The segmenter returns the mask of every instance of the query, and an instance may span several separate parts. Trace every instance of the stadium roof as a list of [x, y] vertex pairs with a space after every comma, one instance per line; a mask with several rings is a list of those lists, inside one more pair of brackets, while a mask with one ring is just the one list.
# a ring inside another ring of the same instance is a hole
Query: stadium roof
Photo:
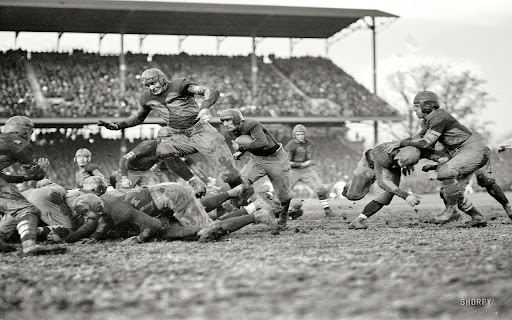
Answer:
[[247, 5], [152, 1], [82, 0], [0, 0], [0, 31], [31, 32], [63, 32], [86, 33], [187, 35], [218, 36], [267, 37], [302, 38], [328, 38], [360, 19], [364, 17], [397, 17], [396, 15], [372, 9], [349, 9]]

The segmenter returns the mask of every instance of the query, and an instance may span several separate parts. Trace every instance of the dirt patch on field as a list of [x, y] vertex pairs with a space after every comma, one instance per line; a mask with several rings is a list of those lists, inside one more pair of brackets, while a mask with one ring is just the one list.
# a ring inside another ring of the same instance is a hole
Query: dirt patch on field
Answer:
[[249, 226], [214, 243], [178, 242], [155, 242], [134, 246], [121, 246], [118, 240], [89, 245], [69, 245], [69, 253], [60, 256], [20, 257], [15, 253], [0, 255], [0, 319], [440, 319], [512, 319], [512, 224], [499, 205], [488, 194], [475, 194], [470, 197], [489, 220], [488, 228], [472, 229], [458, 229], [455, 223], [444, 226], [435, 226], [422, 221], [443, 209], [438, 196], [426, 196], [416, 211], [399, 199], [368, 220], [369, 230], [348, 230], [347, 224], [371, 198], [357, 202], [336, 201], [334, 207], [336, 211], [344, 210], [348, 216], [347, 221], [338, 218], [324, 219], [318, 200], [307, 200], [305, 217], [289, 223], [289, 228], [277, 236], [270, 235], [264, 226]]

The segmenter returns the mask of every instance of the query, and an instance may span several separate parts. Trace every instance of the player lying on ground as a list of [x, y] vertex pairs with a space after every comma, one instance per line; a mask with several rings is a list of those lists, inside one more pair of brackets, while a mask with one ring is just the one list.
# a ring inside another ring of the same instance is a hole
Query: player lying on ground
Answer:
[[[131, 189], [124, 192], [117, 190], [105, 193], [106, 187], [102, 179], [91, 178], [85, 181], [84, 188], [96, 194], [80, 194], [74, 202], [73, 211], [80, 215], [86, 215], [89, 219], [84, 223], [93, 227], [87, 227], [85, 234], [83, 226], [79, 228], [80, 234], [72, 233], [64, 237], [65, 241], [74, 242], [87, 236], [97, 241], [104, 238], [109, 230], [129, 224], [138, 228], [140, 234], [129, 239], [127, 243], [139, 243], [154, 238], [164, 240], [172, 240], [192, 238], [201, 241], [210, 241], [214, 240], [225, 231], [232, 232], [252, 223], [264, 223], [275, 229], [277, 225], [271, 208], [268, 202], [260, 200], [238, 210], [239, 214], [233, 217], [224, 219], [214, 224], [205, 210], [212, 210], [229, 199], [238, 196], [244, 188], [240, 186], [215, 196], [203, 199], [200, 204], [195, 197], [192, 189], [177, 183], [163, 183], [143, 188]], [[57, 238], [52, 234], [53, 240]], [[207, 228], [215, 225], [215, 228]]]

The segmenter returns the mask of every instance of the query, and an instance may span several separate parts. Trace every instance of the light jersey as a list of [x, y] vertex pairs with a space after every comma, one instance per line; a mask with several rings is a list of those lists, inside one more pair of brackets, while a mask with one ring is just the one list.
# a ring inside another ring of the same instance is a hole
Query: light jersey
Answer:
[[199, 108], [195, 100], [194, 94], [187, 91], [188, 86], [193, 84], [195, 84], [184, 78], [179, 78], [168, 82], [167, 88], [161, 95], [155, 95], [149, 90], [144, 91], [139, 98], [140, 105], [148, 112], [153, 111], [159, 116], [165, 120], [169, 127], [177, 129], [186, 129], [191, 127], [198, 121], [197, 117], [199, 110]]

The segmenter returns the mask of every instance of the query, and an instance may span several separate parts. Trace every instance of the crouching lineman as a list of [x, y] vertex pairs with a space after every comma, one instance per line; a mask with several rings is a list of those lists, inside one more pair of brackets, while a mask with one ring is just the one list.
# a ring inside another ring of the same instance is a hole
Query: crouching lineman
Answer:
[[[66, 251], [66, 248], [60, 247], [48, 247], [36, 244], [37, 226], [41, 212], [24, 197], [11, 183], [18, 183], [31, 180], [41, 180], [45, 175], [49, 162], [45, 159], [40, 159], [34, 163], [34, 152], [29, 140], [33, 132], [34, 128], [33, 122], [27, 117], [23, 116], [15, 116], [7, 119], [0, 137], [0, 215], [2, 215], [2, 219], [0, 223], [0, 249], [4, 251], [12, 251], [12, 247], [5, 245], [2, 240], [9, 236], [16, 229], [20, 237], [22, 245], [22, 254], [35, 255], [50, 253], [62, 253]], [[20, 163], [26, 169], [26, 175], [22, 176], [11, 176], [3, 174], [2, 170], [10, 166], [15, 163]]]
[[413, 193], [409, 193], [399, 188], [402, 172], [407, 173], [420, 160], [420, 150], [414, 147], [406, 147], [394, 150], [392, 153], [387, 153], [386, 148], [392, 142], [387, 142], [365, 151], [353, 174], [352, 180], [345, 186], [342, 194], [349, 200], [360, 200], [368, 193], [371, 185], [377, 180], [378, 186], [376, 193], [376, 198], [365, 206], [362, 213], [349, 224], [349, 229], [364, 229], [369, 228], [365, 220], [375, 214], [383, 207], [390, 204], [393, 197], [396, 195], [403, 199], [411, 206], [419, 205], [421, 197]]
[[482, 140], [480, 135], [469, 130], [447, 112], [440, 108], [439, 99], [435, 93], [428, 91], [422, 91], [414, 97], [414, 110], [418, 119], [423, 119], [421, 123], [421, 130], [411, 139], [405, 139], [387, 146], [387, 151], [392, 153], [395, 148], [406, 146], [412, 146], [422, 149], [426, 149], [438, 142], [443, 145], [450, 158], [446, 163], [438, 166], [434, 179], [441, 181], [443, 185], [443, 195], [446, 202], [446, 209], [434, 219], [434, 223], [443, 224], [453, 220], [458, 216], [457, 207], [473, 218], [464, 225], [470, 227], [482, 227], [487, 225], [486, 220], [468, 199], [464, 197], [464, 191], [470, 180], [472, 174], [476, 173], [478, 185], [485, 187], [490, 195], [500, 202], [509, 216], [512, 217], [512, 212], [509, 202], [500, 186], [496, 183], [491, 174], [490, 150]]
[[[153, 237], [164, 240], [195, 239], [199, 237], [199, 241], [211, 241], [226, 233], [232, 232], [252, 223], [264, 223], [275, 229], [277, 225], [269, 204], [264, 201], [259, 201], [238, 210], [239, 216], [224, 219], [215, 223], [211, 220], [206, 211], [218, 206], [230, 198], [239, 196], [243, 190], [242, 185], [228, 191], [212, 197], [203, 199], [201, 203], [196, 198], [192, 189], [177, 183], [163, 183], [141, 188], [131, 189], [124, 192], [117, 190], [105, 193], [106, 185], [102, 179], [91, 177], [84, 182], [84, 188], [95, 193], [78, 196], [73, 202], [74, 211], [89, 218], [88, 224], [93, 227], [82, 228], [78, 230], [88, 230], [80, 233], [77, 237], [74, 232], [63, 240], [70, 242], [76, 242], [79, 238], [90, 237], [95, 240], [103, 239], [109, 230], [123, 225], [130, 224], [138, 227], [140, 234], [127, 240], [125, 243], [139, 243], [147, 241]], [[73, 241], [68, 241], [71, 235]]]

